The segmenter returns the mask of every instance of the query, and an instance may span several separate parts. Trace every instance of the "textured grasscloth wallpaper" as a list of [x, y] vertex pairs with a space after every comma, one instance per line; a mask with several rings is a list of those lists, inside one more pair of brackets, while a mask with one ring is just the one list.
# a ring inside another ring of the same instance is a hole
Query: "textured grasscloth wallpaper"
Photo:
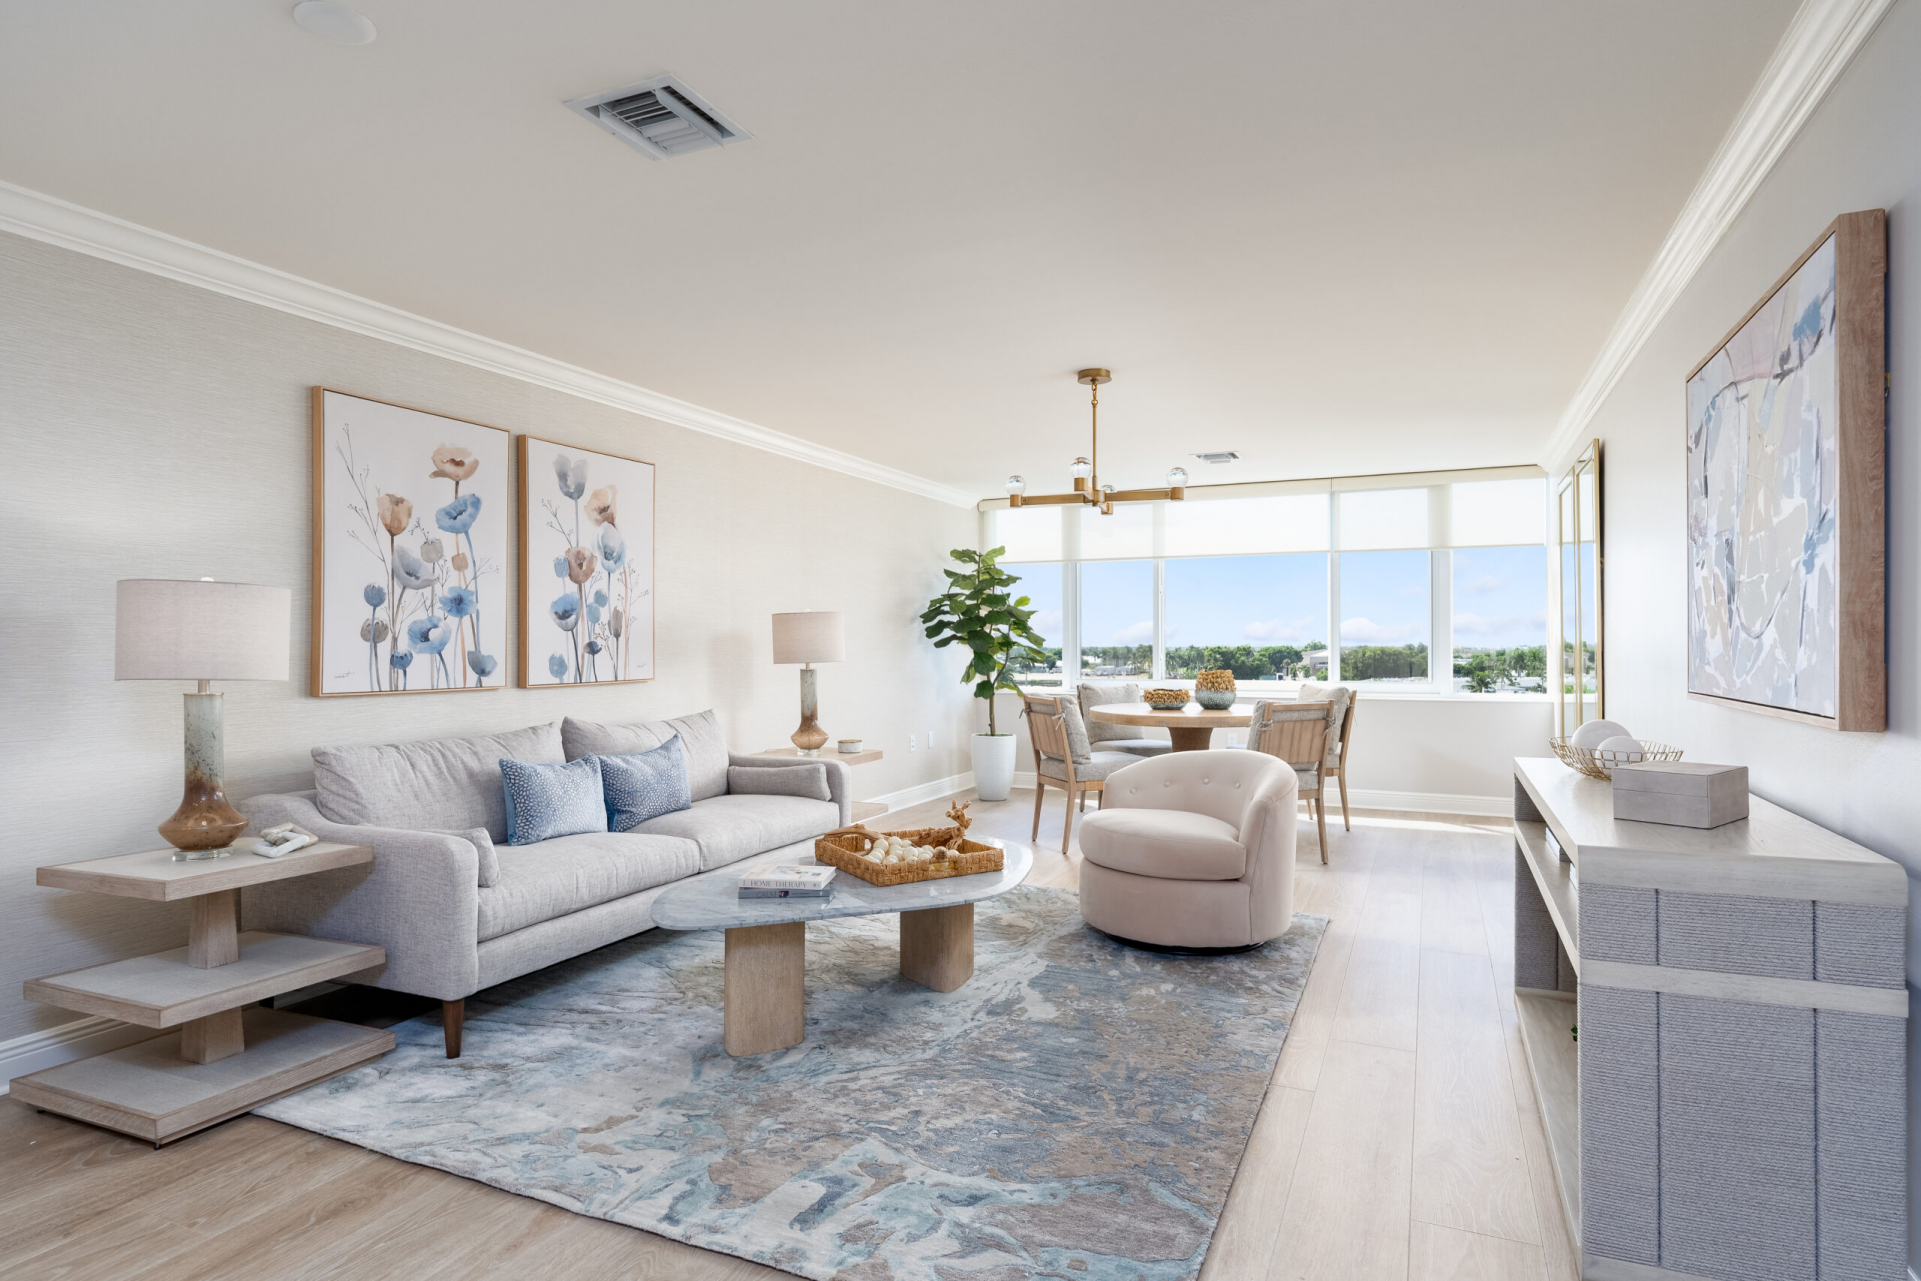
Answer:
[[[21, 1001], [21, 980], [183, 942], [185, 910], [35, 887], [35, 865], [160, 846], [154, 827], [179, 801], [182, 684], [112, 681], [115, 579], [211, 576], [294, 588], [295, 678], [284, 685], [226, 685], [228, 784], [235, 795], [309, 785], [311, 745], [376, 742], [513, 728], [570, 714], [615, 721], [716, 708], [738, 750], [783, 745], [798, 719], [798, 669], [771, 665], [770, 612], [838, 608], [848, 615], [848, 662], [821, 669], [822, 724], [832, 733], [864, 736], [889, 756], [856, 772], [856, 795], [875, 795], [965, 771], [974, 710], [946, 655], [930, 649], [915, 622], [948, 549], [976, 541], [974, 513], [30, 241], [0, 233], [0, 808], [0, 1042], [80, 1016]], [[306, 696], [311, 497], [309, 387], [318, 384], [651, 461], [658, 465], [657, 681], [617, 687], [316, 700]], [[909, 754], [907, 736], [934, 730], [940, 746]]]

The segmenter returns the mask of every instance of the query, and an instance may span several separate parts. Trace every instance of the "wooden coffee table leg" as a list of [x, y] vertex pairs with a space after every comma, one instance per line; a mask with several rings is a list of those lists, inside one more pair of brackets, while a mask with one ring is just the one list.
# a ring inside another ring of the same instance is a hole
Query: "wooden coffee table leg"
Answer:
[[955, 990], [967, 982], [974, 970], [974, 903], [965, 903], [946, 907], [900, 912], [900, 971], [903, 976], [932, 990], [946, 992]]
[[726, 929], [725, 934], [724, 991], [724, 1046], [728, 1055], [739, 1056], [762, 1054], [796, 1045], [804, 1039], [805, 923], [799, 922]]
[[1172, 745], [1172, 750], [1176, 752], [1210, 749], [1212, 729], [1205, 727], [1168, 727]]

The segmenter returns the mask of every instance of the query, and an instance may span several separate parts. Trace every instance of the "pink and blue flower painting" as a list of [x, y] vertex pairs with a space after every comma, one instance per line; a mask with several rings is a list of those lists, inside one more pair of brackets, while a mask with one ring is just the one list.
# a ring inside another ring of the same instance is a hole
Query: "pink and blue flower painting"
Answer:
[[648, 463], [521, 436], [520, 440], [523, 613], [520, 621], [523, 686], [603, 684], [653, 679], [653, 578], [654, 466]]
[[506, 651], [509, 434], [503, 430], [324, 389], [315, 389], [317, 547], [313, 692], [317, 695], [373, 694], [502, 688], [507, 678], [501, 663]]

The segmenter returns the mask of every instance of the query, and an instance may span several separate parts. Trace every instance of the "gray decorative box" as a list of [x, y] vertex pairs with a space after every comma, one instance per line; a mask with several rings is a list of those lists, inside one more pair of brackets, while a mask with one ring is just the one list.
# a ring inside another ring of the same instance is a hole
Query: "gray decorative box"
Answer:
[[1616, 765], [1613, 769], [1613, 810], [1615, 819], [1659, 823], [1697, 828], [1714, 828], [1749, 817], [1748, 767], [1677, 761]]

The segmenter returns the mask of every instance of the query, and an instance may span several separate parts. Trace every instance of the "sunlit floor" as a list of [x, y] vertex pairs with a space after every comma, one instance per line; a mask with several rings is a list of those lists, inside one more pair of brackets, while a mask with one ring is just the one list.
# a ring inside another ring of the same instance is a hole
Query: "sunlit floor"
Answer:
[[[1505, 821], [1370, 813], [1344, 832], [1330, 814], [1330, 864], [1320, 864], [1312, 822], [1300, 822], [1295, 909], [1332, 920], [1202, 1275], [1208, 1281], [1573, 1281], [1579, 1270], [1558, 1205], [1511, 1003], [1512, 840]], [[553, 1207], [249, 1115], [161, 1150], [36, 1112], [7, 1099], [0, 1109], [0, 1276], [131, 1281], [308, 1278], [666, 1278], [707, 1281], [788, 1275]], [[1078, 879], [1078, 843], [1058, 852], [1064, 800], [1049, 793], [1033, 882], [1072, 886]], [[1034, 793], [1018, 790], [1007, 802], [974, 804], [975, 833], [1028, 840]], [[888, 815], [881, 826], [938, 824], [947, 799]]]

